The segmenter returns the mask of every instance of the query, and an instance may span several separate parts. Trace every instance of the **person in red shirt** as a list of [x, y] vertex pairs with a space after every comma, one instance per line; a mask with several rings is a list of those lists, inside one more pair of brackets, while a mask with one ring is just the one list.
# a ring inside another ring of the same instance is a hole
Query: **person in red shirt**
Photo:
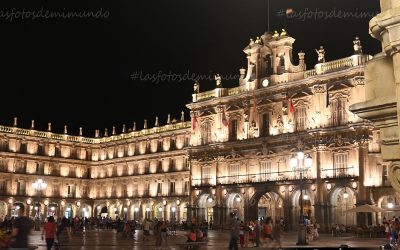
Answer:
[[54, 243], [54, 241], [56, 234], [56, 223], [54, 222], [54, 218], [53, 216], [49, 216], [48, 219], [43, 228], [42, 235], [42, 241], [44, 238], [43, 236], [45, 236], [46, 243], [47, 245], [47, 250], [51, 250], [52, 247]]

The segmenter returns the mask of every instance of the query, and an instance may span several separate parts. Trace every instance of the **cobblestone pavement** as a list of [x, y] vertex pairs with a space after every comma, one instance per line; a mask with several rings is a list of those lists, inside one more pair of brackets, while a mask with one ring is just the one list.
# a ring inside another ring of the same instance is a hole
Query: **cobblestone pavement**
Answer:
[[[97, 250], [114, 249], [156, 249], [154, 237], [151, 237], [149, 242], [142, 242], [142, 231], [137, 231], [135, 238], [124, 238], [121, 234], [117, 234], [115, 230], [91, 230], [84, 233], [75, 233], [68, 249], [93, 249]], [[388, 241], [382, 238], [360, 238], [351, 236], [343, 237], [333, 237], [327, 234], [321, 234], [318, 240], [310, 242], [308, 248], [315, 249], [326, 247], [333, 247], [337, 249], [341, 244], [345, 244], [351, 247], [356, 247], [362, 249], [378, 249]], [[207, 245], [200, 249], [228, 249], [229, 237], [229, 231], [216, 231], [210, 230]], [[176, 236], [168, 236], [168, 250], [180, 249], [177, 245], [186, 241], [186, 232], [178, 231]], [[296, 247], [297, 236], [297, 232], [290, 232], [285, 234], [282, 240], [282, 244], [283, 248], [302, 248], [302, 246]], [[46, 249], [44, 240], [43, 242], [40, 237], [40, 232], [33, 232], [30, 238], [31, 244], [39, 246], [38, 250], [42, 250]], [[269, 248], [265, 246], [260, 249], [265, 249]]]

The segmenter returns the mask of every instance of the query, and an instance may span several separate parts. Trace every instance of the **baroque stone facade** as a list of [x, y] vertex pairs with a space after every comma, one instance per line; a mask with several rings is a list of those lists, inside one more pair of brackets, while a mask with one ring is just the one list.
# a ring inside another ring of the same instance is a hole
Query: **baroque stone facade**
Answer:
[[[240, 69], [239, 87], [224, 89], [224, 79], [216, 75], [216, 89], [200, 93], [200, 83], [196, 83], [192, 102], [186, 106], [191, 110], [191, 122], [168, 120], [166, 126], [159, 126], [157, 118], [155, 126], [137, 131], [135, 126], [127, 132], [125, 126], [120, 135], [114, 129], [109, 136], [107, 130], [102, 138], [97, 130], [94, 138], [69, 135], [66, 126], [64, 135], [51, 133], [51, 123], [47, 132], [35, 130], [33, 121], [31, 129], [18, 128], [16, 119], [13, 127], [0, 126], [0, 216], [14, 214], [20, 203], [28, 205], [27, 213], [32, 216], [53, 214], [57, 216], [116, 216], [140, 220], [146, 217], [155, 217], [170, 220], [212, 220], [215, 227], [223, 227], [227, 224], [229, 213], [235, 212], [244, 220], [255, 219], [270, 216], [274, 219], [284, 217], [292, 228], [298, 224], [300, 213], [314, 217], [324, 231], [337, 223], [352, 225], [366, 222], [377, 223], [384, 214], [367, 218], [344, 212], [357, 204], [376, 203], [383, 208], [399, 200], [387, 177], [389, 163], [382, 161], [379, 130], [372, 124], [349, 111], [349, 106], [366, 100], [364, 79], [365, 65], [372, 57], [362, 53], [360, 41], [355, 41], [354, 54], [342, 59], [325, 61], [325, 53], [318, 52], [319, 62], [312, 70], [306, 70], [304, 52], [298, 53], [299, 65], [293, 65], [293, 44], [295, 40], [285, 32], [272, 34], [265, 33], [243, 49], [248, 60], [247, 69]], [[301, 174], [291, 164], [291, 159], [301, 150], [312, 162], [311, 167]], [[34, 190], [32, 184], [41, 177], [48, 185], [43, 191]], [[300, 211], [300, 200], [305, 205]], [[300, 179], [303, 183], [301, 192]]]
[[[185, 208], [188, 202], [189, 187], [189, 167], [185, 149], [189, 142], [188, 123], [183, 121], [171, 123], [164, 126], [116, 135], [115, 128], [111, 136], [97, 138], [100, 132], [96, 131], [96, 138], [87, 138], [79, 136], [62, 135], [52, 133], [50, 124], [48, 132], [35, 131], [33, 127], [29, 130], [17, 128], [15, 120], [15, 127], [0, 126], [1, 147], [0, 178], [0, 193], [3, 201], [0, 205], [0, 216], [16, 213], [16, 209], [20, 203], [29, 204], [27, 212], [32, 216], [53, 214], [57, 216], [89, 216], [107, 215], [113, 218], [117, 216], [137, 220], [147, 217], [154, 217], [179, 220], [186, 219]], [[32, 184], [40, 178], [48, 185], [41, 193], [34, 189]]]

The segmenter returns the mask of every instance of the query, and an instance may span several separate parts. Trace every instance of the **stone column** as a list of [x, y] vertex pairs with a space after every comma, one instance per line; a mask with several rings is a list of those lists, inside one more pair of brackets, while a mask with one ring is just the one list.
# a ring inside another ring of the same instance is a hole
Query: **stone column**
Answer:
[[316, 175], [317, 173], [316, 180], [316, 198], [314, 206], [315, 208], [315, 218], [317, 223], [321, 226], [320, 230], [326, 232], [328, 231], [329, 225], [327, 219], [325, 215], [327, 214], [326, 199], [325, 201], [324, 197], [326, 194], [323, 181], [322, 180], [321, 169], [323, 161], [323, 155], [325, 150], [325, 146], [324, 144], [320, 144], [315, 147], [316, 152], [315, 153]]
[[[369, 204], [371, 203], [367, 195], [368, 187], [365, 187], [365, 170], [367, 166], [368, 148], [368, 142], [364, 141], [360, 141], [358, 146], [359, 176], [359, 182], [360, 184], [358, 188], [358, 195], [357, 206], [365, 204]], [[357, 213], [357, 224], [360, 225], [364, 225], [371, 224], [372, 222], [370, 213]]]
[[[292, 203], [290, 197], [289, 186], [285, 186], [284, 201], [284, 217], [288, 226], [288, 229], [291, 230], [294, 228], [292, 214], [292, 207], [293, 209]], [[295, 226], [299, 226], [297, 222]]]
[[[365, 75], [366, 83], [366, 101], [364, 102], [351, 105], [350, 110], [362, 118], [372, 121], [375, 127], [378, 127], [381, 131], [381, 147], [382, 157], [384, 161], [391, 161], [395, 164], [391, 165], [388, 173], [393, 187], [397, 192], [400, 192], [400, 179], [397, 177], [400, 169], [398, 163], [400, 156], [400, 143], [399, 143], [400, 129], [400, 57], [399, 53], [400, 49], [400, 0], [381, 0], [381, 13], [372, 18], [369, 24], [370, 35], [382, 43], [382, 52], [374, 56], [373, 60], [369, 61], [367, 65]], [[360, 182], [360, 187], [364, 184]]]

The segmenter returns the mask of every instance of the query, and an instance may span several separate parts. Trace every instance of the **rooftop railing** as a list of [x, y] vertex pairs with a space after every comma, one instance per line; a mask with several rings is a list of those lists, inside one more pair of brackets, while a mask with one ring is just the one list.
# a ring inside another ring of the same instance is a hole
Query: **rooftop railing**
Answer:
[[38, 131], [30, 129], [26, 129], [14, 127], [11, 127], [0, 125], [0, 132], [6, 133], [36, 137], [43, 138], [48, 138], [54, 140], [74, 142], [78, 142], [90, 144], [95, 144], [114, 141], [138, 137], [176, 130], [190, 128], [192, 123], [189, 121], [187, 122], [180, 122], [172, 124], [168, 124], [164, 126], [151, 128], [149, 129], [144, 129], [140, 131], [135, 131], [128, 133], [106, 137], [100, 138], [93, 138], [78, 136], [67, 135], [57, 134], [50, 132]]

